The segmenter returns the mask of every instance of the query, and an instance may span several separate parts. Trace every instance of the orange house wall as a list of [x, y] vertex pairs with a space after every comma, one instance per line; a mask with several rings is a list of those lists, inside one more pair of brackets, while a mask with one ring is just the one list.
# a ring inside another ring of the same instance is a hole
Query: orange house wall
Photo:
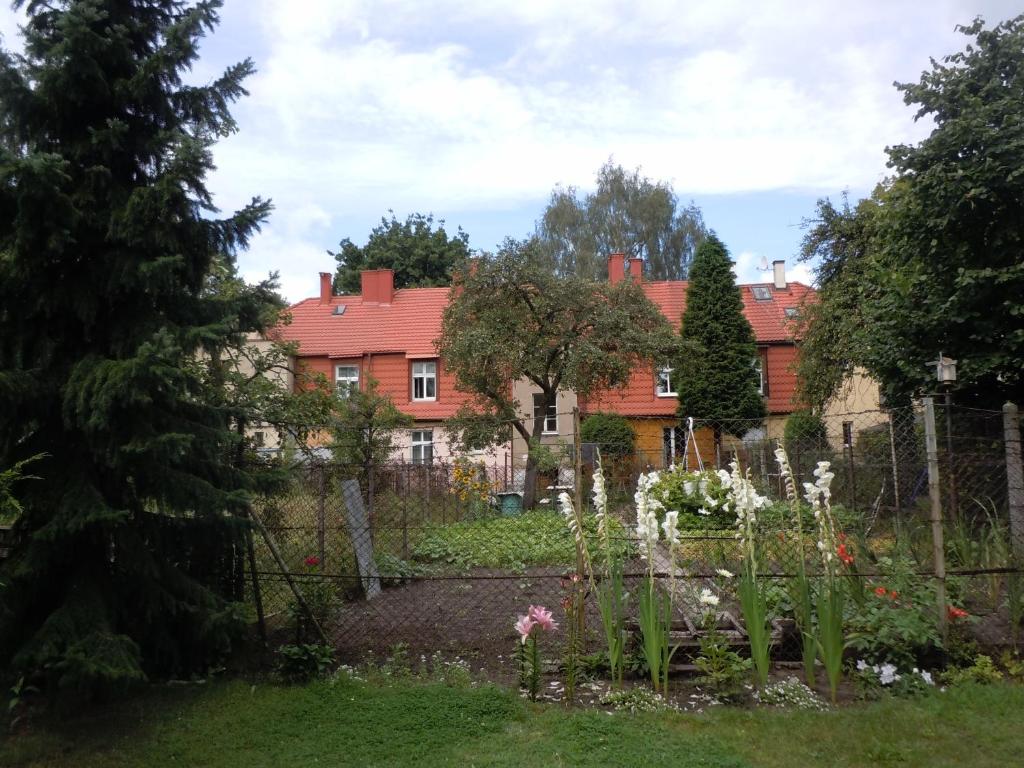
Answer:
[[774, 345], [767, 347], [766, 358], [768, 373], [769, 390], [766, 404], [769, 413], [787, 413], [797, 409], [796, 396], [796, 381], [795, 366], [797, 359], [797, 349], [795, 345]]
[[378, 383], [378, 392], [389, 395], [399, 410], [418, 419], [443, 419], [451, 416], [465, 403], [469, 401], [469, 396], [456, 390], [454, 376], [447, 371], [442, 362], [438, 360], [437, 397], [435, 401], [413, 401], [411, 395], [411, 373], [413, 360], [406, 358], [403, 353], [367, 355], [361, 358], [329, 358], [325, 356], [310, 356], [300, 358], [300, 369], [309, 374], [323, 374], [333, 385], [335, 365], [354, 365], [360, 367], [362, 387], [371, 375]]

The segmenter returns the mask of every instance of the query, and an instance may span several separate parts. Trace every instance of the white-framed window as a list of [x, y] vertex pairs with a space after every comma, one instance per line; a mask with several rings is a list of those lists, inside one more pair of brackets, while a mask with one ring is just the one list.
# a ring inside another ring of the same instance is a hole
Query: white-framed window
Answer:
[[761, 354], [756, 354], [752, 361], [752, 366], [756, 373], [758, 378], [758, 391], [762, 396], [767, 395], [763, 361]]
[[359, 389], [359, 367], [352, 365], [337, 365], [335, 368], [335, 384], [337, 392], [340, 396], [345, 397], [351, 392]]
[[411, 460], [413, 464], [428, 464], [432, 463], [433, 457], [433, 430], [415, 430], [411, 432]]
[[432, 401], [437, 399], [437, 366], [436, 361], [421, 361], [412, 363], [412, 401]]
[[658, 397], [673, 397], [677, 395], [672, 378], [675, 369], [668, 366], [657, 369], [656, 376], [656, 393]]
[[[545, 414], [542, 430], [542, 434], [558, 434], [557, 404], [549, 405]], [[543, 394], [539, 393], [535, 393], [533, 397], [533, 418], [537, 419], [540, 415], [541, 410], [543, 406]]]

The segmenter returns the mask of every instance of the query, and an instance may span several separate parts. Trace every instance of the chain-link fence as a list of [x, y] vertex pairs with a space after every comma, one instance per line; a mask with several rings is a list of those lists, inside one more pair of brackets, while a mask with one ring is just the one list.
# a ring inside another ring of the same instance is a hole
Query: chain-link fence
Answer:
[[[815, 514], [802, 496], [821, 461], [831, 462], [831, 508], [840, 529], [838, 556], [855, 597], [862, 600], [913, 574], [921, 581], [921, 595], [934, 595], [941, 585], [950, 604], [962, 605], [977, 618], [983, 638], [998, 643], [1015, 637], [1022, 609], [1013, 535], [1020, 536], [1019, 426], [1005, 413], [946, 406], [941, 399], [935, 405], [817, 416], [801, 414], [755, 422], [628, 420], [632, 437], [619, 442], [566, 440], [548, 448], [535, 476], [518, 464], [493, 465], [470, 455], [418, 464], [386, 462], [370, 467], [348, 467], [322, 461], [294, 465], [287, 491], [255, 503], [254, 564], [246, 582], [271, 634], [281, 641], [325, 639], [346, 655], [384, 652], [400, 643], [417, 652], [475, 653], [482, 663], [501, 667], [515, 647], [514, 620], [532, 604], [556, 608], [569, 596], [576, 573], [591, 587], [602, 579], [601, 564], [609, 552], [622, 563], [627, 594], [650, 570], [673, 596], [673, 640], [680, 645], [676, 660], [685, 665], [696, 650], [700, 636], [703, 589], [719, 596], [719, 627], [737, 647], [747, 642], [741, 611], [727, 573], [739, 573], [744, 555], [736, 535], [736, 511], [729, 503], [730, 465], [734, 462], [763, 498], [757, 514], [757, 556], [778, 660], [799, 660], [802, 642], [794, 618], [793, 576], [802, 571], [814, 578], [824, 567]], [[643, 559], [637, 543], [634, 495], [639, 475], [657, 471], [653, 494], [664, 510], [679, 511], [677, 545], [659, 543], [652, 560]], [[607, 479], [608, 538], [600, 538], [591, 496], [594, 470], [599, 460]], [[561, 492], [583, 507], [586, 563], [558, 505]], [[595, 597], [587, 594], [584, 651], [601, 651], [601, 624]], [[780, 445], [788, 453], [798, 497], [789, 501], [775, 452]], [[536, 482], [535, 504], [523, 509], [525, 479]], [[626, 602], [630, 627], [636, 628], [636, 600]]]

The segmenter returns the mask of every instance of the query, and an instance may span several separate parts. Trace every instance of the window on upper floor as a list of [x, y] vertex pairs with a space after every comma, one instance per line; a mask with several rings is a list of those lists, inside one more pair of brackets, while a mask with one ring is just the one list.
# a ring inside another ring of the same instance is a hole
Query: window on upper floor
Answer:
[[674, 369], [670, 367], [666, 366], [656, 371], [656, 393], [658, 397], [672, 397], [677, 395], [673, 380]]
[[765, 359], [762, 353], [759, 352], [752, 360], [752, 366], [756, 373], [758, 378], [758, 392], [765, 397], [768, 393], [767, 381], [765, 371]]
[[790, 320], [798, 319], [800, 315], [800, 310], [796, 307], [786, 307], [784, 309], [785, 317]]
[[[543, 434], [558, 434], [558, 427], [557, 404], [550, 404], [544, 417], [544, 421], [542, 430]], [[536, 392], [533, 396], [533, 417], [535, 420], [540, 417], [540, 414], [543, 407], [543, 401], [544, 395]]]
[[770, 301], [772, 298], [771, 288], [767, 285], [754, 285], [750, 287], [752, 294], [756, 301]]
[[433, 457], [433, 430], [415, 430], [411, 432], [411, 460], [413, 464], [428, 464], [432, 463]]
[[437, 361], [419, 361], [412, 364], [412, 401], [432, 401], [437, 399]]
[[359, 367], [350, 365], [339, 365], [335, 367], [335, 384], [337, 393], [343, 397], [347, 397], [350, 392], [358, 390], [359, 386]]

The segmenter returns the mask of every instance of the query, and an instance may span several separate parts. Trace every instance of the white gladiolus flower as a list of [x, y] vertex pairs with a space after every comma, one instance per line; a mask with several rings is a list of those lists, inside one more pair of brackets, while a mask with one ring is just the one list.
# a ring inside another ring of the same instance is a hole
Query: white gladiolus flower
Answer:
[[595, 516], [597, 520], [597, 527], [598, 535], [604, 540], [607, 532], [607, 522], [606, 518], [607, 508], [607, 496], [605, 482], [601, 464], [599, 462], [593, 474], [593, 501], [595, 509]]
[[708, 588], [704, 588], [701, 592], [699, 598], [699, 602], [704, 605], [712, 607], [718, 606], [721, 599]]
[[578, 535], [578, 527], [576, 521], [576, 517], [575, 510], [572, 499], [568, 493], [564, 491], [560, 493], [558, 498], [561, 511], [566, 520], [569, 531], [575, 535]]
[[698, 515], [699, 514], [703, 516], [710, 516], [711, 512], [705, 508], [701, 507], [698, 511]]
[[731, 487], [732, 483], [732, 479], [728, 471], [720, 468], [717, 472], [718, 477], [723, 488], [727, 489]]
[[684, 481], [683, 488], [685, 495], [690, 496], [694, 495], [695, 488], [695, 484], [691, 481]]
[[662, 528], [665, 540], [671, 545], [675, 545], [679, 543], [678, 525], [678, 518], [679, 512], [676, 510], [671, 510], [665, 513], [665, 518], [662, 524]]

